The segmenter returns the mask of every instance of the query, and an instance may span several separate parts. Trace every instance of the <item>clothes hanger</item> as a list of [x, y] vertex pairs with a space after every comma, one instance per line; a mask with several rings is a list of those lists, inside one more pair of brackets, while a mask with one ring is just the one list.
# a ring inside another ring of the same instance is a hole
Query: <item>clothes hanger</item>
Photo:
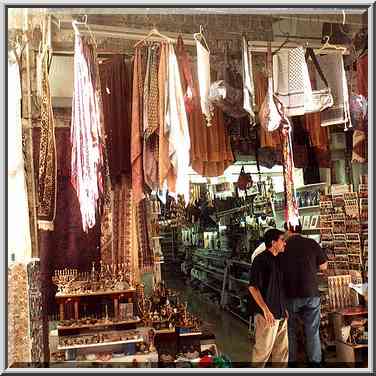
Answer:
[[83, 16], [83, 21], [74, 20], [72, 21], [72, 25], [74, 30], [77, 35], [81, 35], [78, 26], [79, 25], [85, 26], [90, 35], [92, 41], [96, 48], [97, 48], [97, 45], [96, 40], [92, 31], [90, 27], [87, 22], [88, 17], [85, 15]]
[[327, 35], [323, 38], [326, 40], [324, 44], [321, 48], [316, 51], [317, 54], [319, 54], [326, 49], [332, 49], [339, 50], [346, 53], [347, 49], [346, 47], [334, 45], [329, 43], [330, 38], [331, 37]]
[[194, 39], [200, 42], [204, 42], [205, 47], [210, 54], [210, 50], [207, 42], [203, 33], [204, 30], [202, 25], [200, 25], [200, 29], [199, 33], [195, 33], [194, 35]]
[[141, 40], [137, 42], [134, 46], [134, 48], [135, 48], [141, 44], [142, 43], [143, 43], [148, 39], [153, 36], [156, 36], [166, 40], [167, 42], [172, 43], [174, 42], [174, 40], [165, 35], [161, 34], [156, 28], [153, 28], [147, 36]]

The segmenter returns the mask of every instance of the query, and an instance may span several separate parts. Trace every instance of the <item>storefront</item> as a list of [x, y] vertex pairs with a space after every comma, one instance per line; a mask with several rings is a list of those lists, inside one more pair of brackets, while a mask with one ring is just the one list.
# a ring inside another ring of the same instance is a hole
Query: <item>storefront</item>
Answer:
[[[198, 306], [206, 304], [236, 326], [241, 324], [248, 339], [250, 318], [248, 285], [253, 253], [260, 245], [267, 229], [302, 224], [302, 235], [315, 240], [327, 254], [328, 269], [317, 272], [321, 302], [320, 336], [324, 367], [368, 366], [368, 108], [368, 26], [366, 9], [316, 10], [267, 10], [208, 8], [34, 9], [8, 8], [8, 27], [8, 365], [15, 368], [26, 366], [71, 367], [252, 367], [248, 342], [242, 359], [233, 356], [226, 334], [216, 332], [215, 320], [201, 315]], [[303, 324], [299, 360], [306, 365]]]

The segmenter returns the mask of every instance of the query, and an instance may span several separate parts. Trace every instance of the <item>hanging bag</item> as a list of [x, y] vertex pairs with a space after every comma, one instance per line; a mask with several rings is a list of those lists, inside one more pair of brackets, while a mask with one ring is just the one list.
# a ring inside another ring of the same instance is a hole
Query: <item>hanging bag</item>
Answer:
[[245, 172], [244, 166], [242, 166], [239, 176], [237, 184], [237, 187], [241, 190], [245, 190], [252, 187], [253, 183], [251, 175]]
[[312, 97], [305, 104], [305, 112], [308, 113], [320, 112], [328, 108], [333, 106], [334, 102], [330, 87], [322, 71], [312, 48], [307, 48], [306, 50], [305, 59], [307, 63], [310, 56], [314, 65], [321, 78], [325, 85], [325, 88], [320, 90], [312, 90]]

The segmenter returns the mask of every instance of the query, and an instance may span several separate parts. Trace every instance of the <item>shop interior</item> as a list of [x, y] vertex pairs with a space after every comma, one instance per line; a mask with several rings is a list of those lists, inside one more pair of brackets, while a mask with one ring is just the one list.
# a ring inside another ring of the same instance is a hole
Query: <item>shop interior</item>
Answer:
[[[253, 251], [258, 247], [267, 228], [282, 229], [286, 221], [300, 221], [304, 237], [312, 238], [326, 251], [329, 269], [318, 273], [321, 304], [320, 335], [324, 367], [366, 367], [368, 363], [368, 31], [368, 9], [136, 8], [8, 8], [8, 344], [8, 367], [147, 367], [229, 368], [250, 367], [249, 276]], [[298, 354], [303, 366], [306, 360], [303, 327]]]

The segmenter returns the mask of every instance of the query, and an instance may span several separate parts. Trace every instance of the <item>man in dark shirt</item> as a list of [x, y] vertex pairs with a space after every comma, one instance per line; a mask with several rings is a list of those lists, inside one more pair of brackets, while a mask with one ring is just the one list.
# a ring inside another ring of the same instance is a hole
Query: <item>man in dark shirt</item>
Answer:
[[303, 319], [306, 341], [306, 351], [308, 360], [312, 366], [319, 366], [321, 362], [321, 347], [319, 331], [320, 321], [320, 299], [319, 295], [317, 274], [319, 270], [325, 270], [327, 267], [327, 257], [323, 250], [315, 240], [304, 237], [300, 235], [302, 229], [300, 224], [294, 228], [290, 227], [287, 233], [288, 235], [285, 250], [280, 256], [283, 275], [284, 287], [287, 300], [288, 313], [289, 317], [288, 322], [289, 362], [293, 366], [297, 361], [297, 319], [299, 315]]
[[280, 269], [280, 259], [276, 256], [285, 249], [284, 232], [276, 229], [269, 229], [264, 236], [266, 250], [254, 258], [251, 268], [249, 287], [249, 291], [253, 299], [251, 299], [255, 316], [255, 343], [252, 352], [251, 360], [254, 366], [259, 366], [263, 367], [269, 359], [276, 365], [277, 363], [281, 366], [287, 365], [288, 357], [287, 316], [285, 299], [282, 282], [282, 273]]

